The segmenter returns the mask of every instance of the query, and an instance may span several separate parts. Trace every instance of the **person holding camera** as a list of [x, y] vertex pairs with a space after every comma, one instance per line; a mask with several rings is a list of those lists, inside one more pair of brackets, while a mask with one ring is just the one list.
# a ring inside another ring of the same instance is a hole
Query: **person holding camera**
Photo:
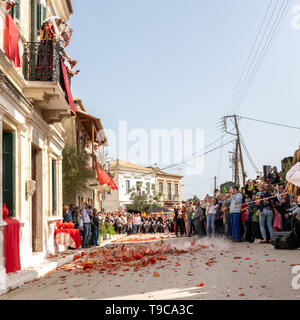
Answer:
[[236, 186], [232, 188], [231, 193], [225, 201], [225, 204], [229, 204], [230, 206], [230, 218], [232, 234], [232, 241], [235, 242], [242, 242], [240, 229], [241, 213], [241, 208], [243, 201], [243, 196], [238, 187]]

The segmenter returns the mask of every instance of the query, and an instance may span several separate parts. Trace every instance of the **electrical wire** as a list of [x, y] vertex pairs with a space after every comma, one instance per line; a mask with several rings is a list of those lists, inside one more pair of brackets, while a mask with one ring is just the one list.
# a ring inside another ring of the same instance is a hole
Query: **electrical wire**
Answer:
[[285, 1], [287, 2], [283, 2], [275, 20], [274, 24], [268, 36], [267, 41], [264, 46], [256, 63], [247, 81], [244, 85], [241, 94], [237, 98], [234, 105], [233, 106], [232, 113], [236, 112], [241, 106], [241, 103], [249, 91], [253, 84], [256, 76], [260, 70], [264, 62], [268, 52], [274, 39], [277, 34], [287, 12], [288, 5], [290, 1], [290, 0]]
[[237, 116], [242, 119], [246, 119], [252, 121], [268, 124], [276, 126], [284, 127], [286, 128], [300, 130], [300, 127], [297, 127], [285, 124], [277, 123], [263, 120], [251, 118], [242, 116]]
[[250, 60], [255, 48], [259, 38], [268, 15], [271, 8], [272, 2], [274, 0], [270, 0], [267, 10], [264, 16], [263, 20], [261, 24], [258, 32], [247, 59], [243, 69], [240, 77], [234, 89], [233, 94], [225, 109], [225, 115], [229, 109], [232, 105], [232, 103], [234, 100], [237, 92], [246, 74], [247, 69], [248, 70], [247, 66], [248, 67]]
[[[199, 155], [199, 156], [194, 157], [193, 159], [182, 161], [182, 164], [189, 162], [196, 159], [197, 158], [198, 158], [202, 157], [219, 149], [235, 141], [236, 140], [231, 140], [227, 142], [222, 145], [215, 148], [204, 153]], [[165, 170], [176, 167], [179, 165], [181, 165], [181, 163], [180, 163], [164, 168], [160, 169], [162, 170]]]
[[243, 138], [240, 133], [240, 137], [242, 144], [242, 145], [247, 156], [254, 170], [257, 174], [260, 174], [258, 167], [256, 166], [253, 160], [247, 147]]
[[[259, 44], [256, 50], [255, 54], [243, 80], [236, 95], [235, 96], [231, 105], [231, 110], [235, 108], [234, 107], [239, 99], [239, 98], [243, 92], [246, 83], [248, 83], [249, 79], [249, 75], [253, 73], [253, 68], [256, 64], [260, 56], [262, 51], [259, 53], [261, 47], [261, 45], [263, 49], [265, 47], [265, 37], [274, 17], [276, 11], [277, 5], [278, 5], [280, 0], [277, 0], [277, 1], [273, 9], [271, 16], [270, 16], [266, 27], [262, 36]], [[268, 35], [267, 37], [266, 39], [268, 39]], [[258, 54], [258, 59], [257, 57]]]

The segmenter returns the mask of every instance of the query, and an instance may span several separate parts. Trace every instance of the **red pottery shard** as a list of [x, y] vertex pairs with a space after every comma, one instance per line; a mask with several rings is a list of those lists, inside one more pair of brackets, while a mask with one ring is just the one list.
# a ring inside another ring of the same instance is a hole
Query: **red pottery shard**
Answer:
[[153, 272], [153, 276], [155, 277], [159, 277], [161, 275], [157, 272]]
[[241, 257], [234, 257], [234, 259], [241, 259]]
[[231, 271], [235, 273], [238, 271], [236, 270]]
[[134, 257], [136, 260], [141, 260], [142, 259], [142, 255], [138, 253], [136, 253], [135, 252]]
[[153, 258], [149, 258], [148, 261], [149, 263], [154, 264], [156, 263], [156, 260]]
[[204, 283], [202, 282], [199, 284], [195, 286], [198, 287], [203, 287], [204, 285]]

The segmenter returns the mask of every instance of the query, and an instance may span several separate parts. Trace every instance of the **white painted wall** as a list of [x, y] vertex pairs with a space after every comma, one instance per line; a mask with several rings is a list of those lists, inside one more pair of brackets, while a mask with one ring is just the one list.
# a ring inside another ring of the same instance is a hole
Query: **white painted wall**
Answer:
[[130, 197], [130, 193], [127, 193], [126, 186], [126, 180], [130, 181], [130, 188], [136, 187], [137, 182], [142, 182], [142, 191], [146, 191], [146, 185], [148, 181], [150, 184], [150, 194], [153, 196], [152, 185], [155, 185], [155, 174], [147, 174], [139, 172], [127, 170], [118, 171], [117, 175], [114, 179], [119, 189], [118, 191], [111, 191], [111, 194], [105, 194], [105, 199], [102, 203], [103, 208], [107, 211], [111, 211], [123, 207], [123, 209], [126, 205], [131, 203]]

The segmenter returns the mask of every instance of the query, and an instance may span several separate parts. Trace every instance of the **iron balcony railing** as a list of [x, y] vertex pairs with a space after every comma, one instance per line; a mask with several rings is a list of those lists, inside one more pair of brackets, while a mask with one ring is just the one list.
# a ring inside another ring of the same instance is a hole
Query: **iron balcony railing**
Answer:
[[30, 81], [60, 81], [60, 68], [59, 64], [60, 62], [58, 53], [55, 41], [51, 41], [35, 42], [31, 42], [25, 43], [24, 47], [23, 66], [23, 72], [25, 80]]

